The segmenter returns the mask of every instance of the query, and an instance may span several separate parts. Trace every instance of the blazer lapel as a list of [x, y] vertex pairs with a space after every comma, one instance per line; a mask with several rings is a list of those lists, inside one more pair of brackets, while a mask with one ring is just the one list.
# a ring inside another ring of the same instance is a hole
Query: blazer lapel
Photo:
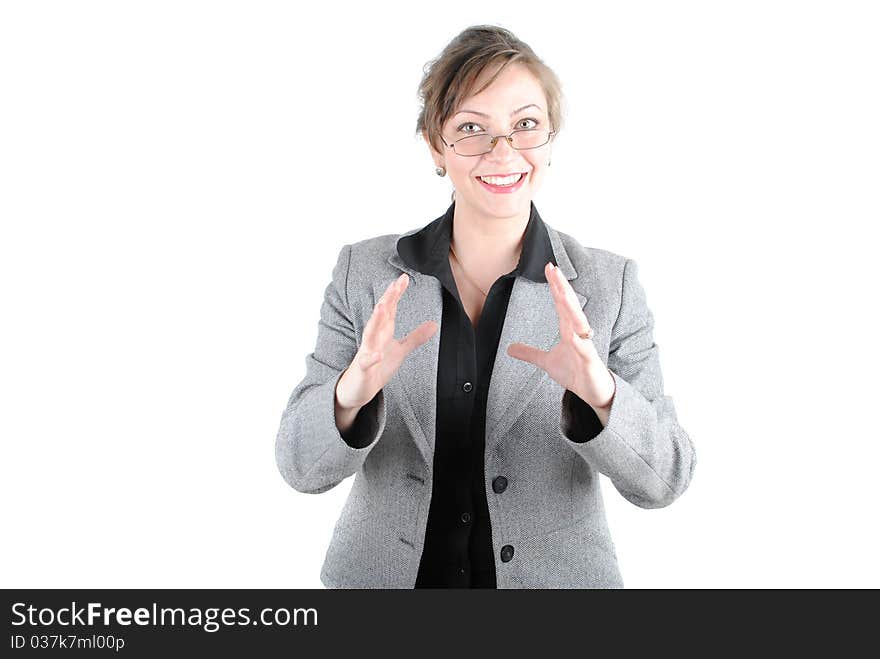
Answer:
[[[549, 285], [546, 281], [539, 283], [519, 275], [515, 280], [494, 363], [488, 395], [486, 414], [486, 454], [490, 451], [499, 438], [506, 433], [545, 379], [550, 377], [545, 371], [535, 365], [508, 355], [507, 348], [511, 343], [523, 343], [548, 352], [560, 339], [558, 315]], [[575, 279], [578, 275], [569, 258], [558, 232], [547, 226], [558, 267], [568, 281]], [[582, 309], [590, 297], [574, 291]]]
[[[486, 452], [504, 434], [523, 411], [531, 396], [549, 375], [537, 366], [509, 356], [506, 349], [509, 344], [519, 342], [549, 351], [560, 339], [558, 317], [548, 283], [517, 276], [514, 283], [496, 354], [488, 395], [486, 414]], [[428, 319], [437, 322], [438, 330], [427, 342], [412, 352], [404, 361], [386, 386], [386, 393], [392, 397], [401, 411], [403, 419], [427, 464], [432, 466], [435, 447], [437, 374], [442, 316], [442, 286], [438, 278], [413, 270], [401, 259], [395, 250], [388, 259], [388, 263], [411, 276], [409, 286], [398, 304], [394, 335], [400, 339]], [[569, 282], [578, 276], [569, 258], [559, 234], [548, 225], [548, 231], [558, 267]], [[374, 304], [393, 280], [373, 281]], [[574, 291], [583, 309], [590, 297]]]
[[[439, 328], [430, 339], [404, 359], [396, 373], [386, 385], [386, 393], [391, 395], [401, 411], [403, 420], [419, 448], [427, 465], [433, 465], [436, 422], [436, 394], [442, 314], [442, 285], [438, 279], [412, 269], [394, 252], [387, 261], [411, 277], [408, 287], [398, 303], [394, 333], [395, 338], [402, 338], [425, 321], [434, 320]], [[374, 305], [394, 279], [373, 282]]]

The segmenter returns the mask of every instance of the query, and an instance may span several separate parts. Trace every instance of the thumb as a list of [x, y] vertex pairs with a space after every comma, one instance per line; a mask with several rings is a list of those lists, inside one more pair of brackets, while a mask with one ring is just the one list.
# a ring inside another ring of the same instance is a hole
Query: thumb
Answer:
[[547, 352], [531, 346], [521, 343], [513, 343], [508, 345], [507, 352], [510, 356], [536, 365], [544, 369], [545, 358]]
[[404, 356], [408, 356], [411, 352], [423, 344], [435, 334], [439, 326], [435, 321], [425, 321], [413, 330], [402, 339], [400, 343], [403, 350]]
[[364, 351], [357, 356], [357, 365], [363, 370], [367, 370], [378, 362], [382, 358], [382, 353], [377, 351], [372, 352]]

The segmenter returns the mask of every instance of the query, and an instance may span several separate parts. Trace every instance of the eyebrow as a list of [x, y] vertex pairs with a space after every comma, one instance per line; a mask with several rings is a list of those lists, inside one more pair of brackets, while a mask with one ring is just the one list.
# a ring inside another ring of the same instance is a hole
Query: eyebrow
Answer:
[[[510, 116], [513, 116], [526, 109], [530, 107], [538, 108], [538, 110], [542, 110], [539, 106], [535, 104], [528, 104], [512, 112]], [[489, 115], [480, 112], [468, 110], [461, 110], [455, 114], [468, 113], [475, 114], [484, 117], [489, 118]]]

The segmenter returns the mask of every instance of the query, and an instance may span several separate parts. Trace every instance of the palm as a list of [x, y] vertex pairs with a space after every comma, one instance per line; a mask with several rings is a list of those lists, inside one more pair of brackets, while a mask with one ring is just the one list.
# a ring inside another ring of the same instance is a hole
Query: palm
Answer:
[[414, 334], [428, 338], [430, 334], [425, 335], [426, 323], [421, 324], [416, 330], [407, 337], [399, 340], [394, 338], [395, 330], [395, 319], [397, 303], [406, 288], [405, 284], [398, 284], [399, 289], [391, 289], [394, 293], [394, 298], [391, 303], [383, 295], [382, 304], [374, 308], [373, 315], [377, 320], [374, 333], [365, 332], [363, 348], [366, 355], [376, 352], [381, 353], [381, 357], [376, 363], [368, 358], [365, 373], [365, 378], [369, 385], [378, 389], [384, 386], [396, 372], [407, 355], [417, 346], [410, 340]]
[[557, 313], [561, 339], [551, 350], [546, 351], [520, 343], [509, 344], [507, 352], [510, 356], [532, 363], [543, 369], [557, 383], [576, 394], [590, 405], [604, 406], [613, 392], [613, 380], [598, 354], [592, 341], [578, 336], [590, 330], [590, 325], [569, 284], [559, 271], [548, 264], [545, 268], [545, 274], [550, 287]]
[[577, 367], [589, 359], [587, 344], [593, 344], [578, 337], [573, 341], [560, 340], [550, 351], [546, 351], [541, 367], [546, 371], [551, 378], [565, 388], [573, 391], [583, 389], [583, 370]]
[[353, 361], [350, 378], [344, 377], [346, 385], [339, 401], [350, 406], [363, 405], [374, 397], [377, 392], [387, 384], [407, 356], [431, 337], [439, 329], [435, 321], [425, 321], [400, 340], [394, 339], [397, 305], [408, 285], [409, 277], [402, 277], [390, 285], [375, 306], [365, 327], [361, 344]]

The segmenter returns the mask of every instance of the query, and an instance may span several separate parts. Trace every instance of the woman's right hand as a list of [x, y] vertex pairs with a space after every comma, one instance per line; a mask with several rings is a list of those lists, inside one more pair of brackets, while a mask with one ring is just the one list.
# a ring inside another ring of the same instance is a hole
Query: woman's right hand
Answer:
[[337, 383], [336, 392], [336, 403], [344, 409], [358, 409], [368, 403], [388, 382], [408, 355], [434, 335], [439, 325], [434, 321], [425, 321], [401, 340], [394, 339], [395, 320], [398, 302], [408, 286], [409, 276], [404, 272], [396, 281], [389, 285], [375, 306], [363, 332], [362, 342], [353, 360]]

